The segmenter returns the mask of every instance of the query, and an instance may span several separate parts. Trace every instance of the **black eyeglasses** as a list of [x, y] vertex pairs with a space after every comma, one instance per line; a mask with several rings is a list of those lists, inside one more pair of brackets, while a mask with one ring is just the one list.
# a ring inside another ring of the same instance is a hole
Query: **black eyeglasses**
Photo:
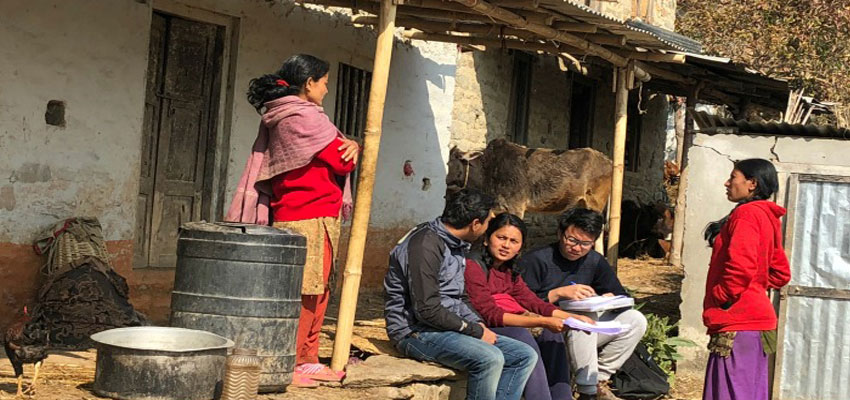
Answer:
[[595, 243], [594, 241], [585, 241], [579, 240], [579, 239], [572, 236], [564, 236], [564, 238], [566, 242], [569, 246], [574, 246], [578, 245], [582, 248], [587, 249], [591, 248]]

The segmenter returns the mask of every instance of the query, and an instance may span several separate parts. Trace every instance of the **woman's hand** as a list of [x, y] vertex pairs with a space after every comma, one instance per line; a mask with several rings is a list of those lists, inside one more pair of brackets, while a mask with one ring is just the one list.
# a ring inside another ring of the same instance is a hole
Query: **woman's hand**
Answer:
[[556, 333], [561, 333], [565, 328], [564, 322], [563, 324], [564, 319], [552, 316], [554, 317], [543, 317], [541, 322], [541, 327], [542, 327], [550, 331]]
[[358, 160], [360, 150], [360, 146], [356, 141], [349, 139], [340, 139], [344, 143], [337, 149], [342, 152], [341, 159], [346, 162], [352, 161], [356, 164]]

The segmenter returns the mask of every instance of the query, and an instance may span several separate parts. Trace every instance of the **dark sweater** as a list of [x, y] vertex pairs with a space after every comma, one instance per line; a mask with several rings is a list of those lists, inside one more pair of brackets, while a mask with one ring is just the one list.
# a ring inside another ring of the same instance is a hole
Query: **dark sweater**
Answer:
[[550, 245], [537, 249], [523, 256], [519, 261], [520, 270], [523, 278], [528, 287], [541, 299], [548, 301], [548, 292], [553, 289], [569, 285], [573, 283], [591, 286], [599, 295], [610, 293], [617, 295], [623, 295], [627, 294], [605, 258], [600, 254], [593, 250], [583, 257], [575, 261], [571, 261], [562, 256], [558, 248], [558, 243]]

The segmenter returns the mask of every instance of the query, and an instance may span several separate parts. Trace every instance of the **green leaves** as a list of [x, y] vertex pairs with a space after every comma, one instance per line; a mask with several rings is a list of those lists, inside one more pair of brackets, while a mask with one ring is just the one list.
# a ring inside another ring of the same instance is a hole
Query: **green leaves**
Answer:
[[684, 358], [678, 353], [678, 347], [691, 347], [697, 345], [693, 341], [678, 337], [670, 337], [672, 331], [676, 328], [678, 323], [673, 324], [669, 323], [669, 317], [660, 317], [651, 313], [646, 313], [647, 323], [647, 329], [641, 341], [644, 343], [653, 359], [668, 376], [668, 379], [672, 385], [674, 378], [674, 374], [675, 362]]

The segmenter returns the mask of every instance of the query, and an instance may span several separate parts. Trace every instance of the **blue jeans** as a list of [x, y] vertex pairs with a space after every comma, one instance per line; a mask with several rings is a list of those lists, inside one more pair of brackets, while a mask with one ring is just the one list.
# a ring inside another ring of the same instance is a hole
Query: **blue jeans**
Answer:
[[435, 362], [456, 369], [466, 371], [468, 376], [467, 400], [519, 400], [528, 379], [538, 359], [536, 352], [528, 345], [505, 336], [497, 335], [495, 346], [478, 339], [457, 332], [443, 331], [441, 332], [422, 332], [414, 333], [403, 339], [397, 345], [398, 349], [407, 356], [421, 361]]
[[544, 329], [538, 338], [534, 338], [526, 328], [516, 327], [493, 327], [492, 329], [495, 333], [513, 338], [527, 344], [535, 350], [539, 358], [529, 378], [524, 391], [524, 400], [563, 400], [572, 399], [572, 393], [569, 362], [563, 334], [549, 331]]

